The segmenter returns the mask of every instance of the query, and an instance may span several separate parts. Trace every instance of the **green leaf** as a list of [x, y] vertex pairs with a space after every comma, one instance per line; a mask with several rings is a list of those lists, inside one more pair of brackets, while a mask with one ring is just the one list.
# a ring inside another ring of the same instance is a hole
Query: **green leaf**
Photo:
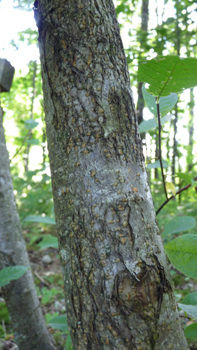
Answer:
[[[147, 164], [147, 168], [149, 169], [154, 168], [159, 168], [160, 166], [160, 161], [158, 160], [153, 163], [151, 163]], [[170, 165], [166, 162], [168, 161], [162, 160], [163, 166], [165, 168], [169, 166]]]
[[190, 216], [184, 216], [182, 217], [176, 217], [166, 224], [165, 229], [162, 234], [162, 237], [164, 237], [170, 234], [182, 232], [188, 230], [192, 228], [196, 225], [196, 221], [194, 217]]
[[184, 332], [185, 330], [185, 337], [188, 338], [197, 338], [197, 323], [194, 323], [190, 325], [186, 328], [185, 328]]
[[[44, 294], [41, 300], [42, 305], [43, 304], [47, 304], [54, 301], [54, 296], [55, 296], [61, 293], [61, 291], [55, 288], [52, 288], [52, 289], [44, 291]], [[43, 287], [42, 291], [43, 293], [43, 289], [44, 289]]]
[[29, 215], [31, 216], [27, 216], [23, 221], [28, 222], [33, 222], [42, 223], [55, 225], [56, 224], [55, 219], [51, 218], [47, 216], [39, 216]]
[[167, 255], [173, 265], [180, 271], [186, 275], [192, 278], [197, 278], [197, 236], [193, 234], [186, 234], [179, 237], [178, 237], [167, 244], [164, 248]]
[[171, 114], [167, 114], [169, 115], [165, 115], [162, 119], [161, 117], [161, 125], [162, 125], [167, 122], [171, 120], [172, 119], [172, 115]]
[[49, 236], [45, 238], [37, 245], [42, 249], [45, 249], [50, 247], [54, 248], [58, 248], [58, 242], [57, 238], [51, 235], [47, 235]]
[[178, 306], [189, 315], [192, 317], [197, 319], [197, 305], [187, 305], [180, 303], [178, 303]]
[[174, 196], [175, 196], [176, 192], [176, 189], [174, 184], [169, 182], [166, 182], [166, 189], [167, 191], [171, 191]]
[[186, 296], [182, 301], [182, 304], [189, 305], [197, 305], [197, 292], [192, 292], [194, 293], [190, 293], [187, 295]]
[[184, 173], [176, 173], [175, 175], [180, 178], [184, 180], [189, 184], [192, 183], [192, 179], [193, 180], [191, 176]]
[[25, 142], [32, 145], [39, 145], [40, 143], [38, 139], [29, 139], [31, 140], [26, 140]]
[[29, 130], [34, 129], [39, 123], [31, 119], [30, 120], [26, 120], [24, 121], [25, 125], [25, 127]]
[[29, 267], [19, 265], [18, 266], [14, 266], [3, 268], [0, 272], [0, 287], [1, 287], [9, 283], [10, 281], [19, 279], [21, 277], [24, 275], [28, 268]]
[[138, 81], [143, 82], [150, 83], [149, 87], [148, 92], [160, 98], [160, 96], [167, 96], [171, 93], [176, 93], [181, 92], [185, 89], [195, 87], [197, 84], [197, 58], [181, 58], [177, 56], [158, 56], [158, 57], [148, 61], [148, 62], [140, 65], [138, 72]]
[[142, 133], [155, 128], [159, 125], [158, 124], [154, 118], [148, 120], [146, 120], [142, 122], [139, 126], [139, 132]]
[[61, 315], [59, 316], [54, 318], [50, 320], [48, 324], [50, 324], [51, 327], [54, 328], [61, 330], [65, 332], [68, 332], [67, 317], [68, 316]]
[[[161, 97], [159, 101], [159, 105], [160, 113], [162, 117], [166, 115], [172, 110], [178, 99], [178, 95], [175, 93], [171, 93], [171, 94], [165, 97]], [[155, 97], [148, 93], [143, 83], [142, 90], [143, 96], [147, 106], [151, 113], [156, 117], [157, 117], [157, 106], [155, 101]]]
[[68, 348], [68, 349], [72, 346], [72, 342], [71, 337], [69, 334], [66, 339], [66, 348]]
[[[142, 122], [139, 126], [139, 131], [140, 133], [145, 132], [147, 131], [155, 128], [158, 127], [158, 124], [155, 118], [151, 118], [153, 119], [146, 120]], [[165, 117], [161, 118], [161, 125], [162, 125], [168, 121], [171, 120], [172, 116], [173, 115], [166, 115]]]

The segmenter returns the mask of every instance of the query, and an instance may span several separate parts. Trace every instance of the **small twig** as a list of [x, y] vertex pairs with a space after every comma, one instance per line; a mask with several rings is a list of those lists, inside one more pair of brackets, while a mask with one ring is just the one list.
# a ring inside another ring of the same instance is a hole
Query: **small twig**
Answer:
[[21, 146], [19, 148], [15, 153], [11, 159], [10, 161], [12, 161], [20, 151], [23, 147], [27, 138], [30, 133], [31, 130], [29, 130], [25, 136], [23, 140], [23, 142]]
[[159, 102], [156, 96], [155, 100], [156, 100], [157, 109], [157, 113], [159, 129], [159, 157], [161, 168], [162, 177], [163, 181], [163, 185], [166, 198], [167, 200], [168, 198], [166, 188], [165, 182], [165, 178], [163, 168], [162, 158], [161, 145], [161, 122], [160, 115]]
[[[159, 208], [156, 212], [156, 215], [160, 212], [163, 207], [172, 199], [176, 197], [175, 196], [186, 190], [190, 187], [191, 187], [191, 184], [189, 184], [185, 186], [184, 187], [177, 191], [175, 195], [170, 197], [171, 198], [167, 198], [167, 199]], [[197, 179], [197, 177], [196, 177], [192, 180], [196, 181]]]
[[2, 319], [2, 326], [4, 333], [4, 338], [6, 335], [6, 330], [5, 321], [6, 320]]
[[34, 275], [44, 284], [49, 288], [50, 288], [50, 284], [43, 279], [36, 270], [35, 272], [34, 270]]

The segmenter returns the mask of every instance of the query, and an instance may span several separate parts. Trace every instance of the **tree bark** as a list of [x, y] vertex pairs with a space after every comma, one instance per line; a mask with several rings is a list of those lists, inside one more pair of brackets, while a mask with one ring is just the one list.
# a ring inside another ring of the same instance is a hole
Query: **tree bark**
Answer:
[[2, 288], [3, 296], [6, 302], [14, 331], [15, 339], [20, 350], [55, 350], [51, 337], [46, 327], [44, 319], [37, 296], [32, 274], [30, 268], [28, 256], [21, 228], [18, 214], [14, 197], [12, 181], [9, 166], [9, 160], [5, 142], [4, 131], [2, 123], [2, 110], [0, 107], [0, 146], [1, 150], [0, 155], [0, 270], [8, 266], [22, 265], [29, 267], [29, 269], [24, 276], [17, 280], [11, 282]]
[[[147, 40], [148, 34], [148, 30], [149, 10], [149, 0], [144, 0], [142, 1], [141, 14], [141, 31], [145, 32], [144, 33], [144, 38], [146, 38]], [[137, 91], [138, 91], [138, 95], [137, 106], [136, 110], [138, 118], [138, 124], [140, 124], [143, 120], [144, 99], [143, 96], [142, 91], [142, 87], [143, 83], [142, 82], [138, 82]], [[140, 48], [142, 55], [144, 51], [144, 42], [140, 42]], [[141, 133], [141, 138], [142, 140], [145, 139], [145, 133]], [[142, 57], [139, 57], [138, 62], [141, 63], [140, 61], [142, 61]]]
[[193, 89], [194, 88], [190, 89], [190, 94], [189, 111], [190, 113], [188, 126], [189, 130], [189, 144], [187, 148], [187, 165], [188, 171], [189, 173], [192, 169], [194, 165], [196, 165], [197, 164], [193, 162], [193, 156], [194, 138], [194, 113], [195, 99]]
[[53, 192], [61, 261], [65, 285], [65, 292], [68, 321], [75, 350], [127, 350], [131, 349], [156, 350], [187, 350], [187, 345], [177, 311], [169, 274], [158, 228], [156, 222], [154, 209], [147, 178], [137, 124], [126, 61], [112, 0], [49, 0], [38, 0], [35, 4], [35, 15], [39, 31], [39, 39], [42, 69], [45, 113]]

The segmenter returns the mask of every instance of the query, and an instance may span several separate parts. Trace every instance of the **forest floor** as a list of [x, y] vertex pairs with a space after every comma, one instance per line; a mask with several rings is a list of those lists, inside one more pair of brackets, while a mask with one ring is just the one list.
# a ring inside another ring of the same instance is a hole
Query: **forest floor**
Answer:
[[[66, 345], [67, 334], [66, 334], [60, 330], [50, 327], [49, 322], [51, 319], [60, 315], [65, 315], [65, 305], [63, 284], [63, 280], [59, 258], [58, 249], [50, 247], [45, 249], [40, 249], [39, 244], [41, 238], [34, 240], [28, 230], [24, 230], [24, 234], [27, 246], [31, 266], [38, 296], [49, 331], [53, 335], [58, 350], [72, 350], [72, 345]], [[9, 348], [9, 342], [14, 342], [14, 337], [6, 306], [0, 288], [0, 350], [12, 350], [11, 344]], [[197, 286], [196, 281], [192, 281], [191, 279], [186, 277], [171, 267], [171, 272], [174, 285], [176, 298], [180, 300], [189, 293], [197, 291]], [[184, 327], [194, 322], [192, 319], [187, 318], [183, 311], [180, 311], [181, 320]], [[188, 339], [189, 350], [197, 350], [197, 342], [191, 339]], [[53, 231], [51, 235], [55, 235]]]

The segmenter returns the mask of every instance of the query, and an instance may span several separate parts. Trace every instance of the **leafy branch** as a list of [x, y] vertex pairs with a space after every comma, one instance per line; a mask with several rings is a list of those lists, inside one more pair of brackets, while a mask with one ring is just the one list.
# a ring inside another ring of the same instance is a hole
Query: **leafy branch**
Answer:
[[[162, 176], [164, 191], [167, 199], [157, 212], [158, 213], [168, 201], [175, 196], [173, 196], [168, 199], [163, 168], [163, 164], [161, 150], [161, 126], [166, 120], [160, 118], [160, 114], [166, 114], [171, 111], [177, 101], [178, 97], [176, 93], [181, 92], [185, 89], [195, 87], [197, 84], [197, 59], [193, 58], [181, 58], [177, 56], [160, 56], [140, 65], [138, 73], [138, 81], [150, 84], [147, 91], [143, 85], [142, 91], [144, 98], [149, 109], [158, 120], [159, 130], [159, 158]], [[157, 126], [156, 122], [153, 118], [148, 121], [144, 121], [140, 126], [140, 132], [143, 132]], [[181, 193], [180, 189], [176, 194]]]
[[24, 121], [25, 127], [25, 128], [29, 130], [28, 131], [25, 136], [24, 135], [23, 141], [21, 145], [15, 153], [11, 159], [11, 161], [15, 158], [22, 149], [25, 143], [25, 142], [30, 144], [37, 145], [39, 144], [39, 141], [35, 139], [29, 140], [27, 142], [27, 138], [31, 135], [32, 129], [34, 129], [39, 123], [31, 119], [30, 120], [26, 120]]

